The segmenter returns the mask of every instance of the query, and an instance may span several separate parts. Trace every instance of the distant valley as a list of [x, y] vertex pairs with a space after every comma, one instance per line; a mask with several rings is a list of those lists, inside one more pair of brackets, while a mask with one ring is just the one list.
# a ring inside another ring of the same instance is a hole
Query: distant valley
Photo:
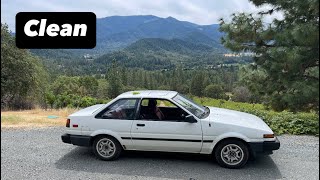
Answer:
[[220, 39], [223, 35], [219, 30], [219, 24], [205, 25], [199, 25], [184, 21], [180, 21], [172, 17], [162, 18], [150, 15], [144, 16], [114, 16], [97, 19], [97, 46], [93, 49], [78, 49], [66, 50], [60, 49], [56, 50], [52, 49], [43, 49], [31, 50], [32, 53], [46, 59], [61, 68], [68, 66], [71, 64], [91, 67], [96, 68], [110, 64], [114, 61], [119, 62], [122, 66], [136, 68], [142, 68], [148, 70], [157, 70], [173, 68], [179, 64], [186, 68], [191, 68], [201, 66], [208, 66], [230, 60], [230, 58], [225, 58], [222, 54], [230, 52], [220, 44]]

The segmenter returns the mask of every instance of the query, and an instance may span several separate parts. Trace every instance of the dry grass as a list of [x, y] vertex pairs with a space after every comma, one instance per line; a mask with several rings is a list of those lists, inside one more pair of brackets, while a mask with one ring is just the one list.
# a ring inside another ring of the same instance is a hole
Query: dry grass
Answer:
[[[78, 110], [79, 109], [73, 109], [69, 108], [48, 110], [38, 108], [36, 109], [31, 110], [15, 111], [2, 111], [1, 114], [1, 128], [25, 128], [42, 127], [59, 126], [63, 126], [65, 125], [67, 116]], [[56, 118], [49, 118], [49, 116], [56, 116]]]

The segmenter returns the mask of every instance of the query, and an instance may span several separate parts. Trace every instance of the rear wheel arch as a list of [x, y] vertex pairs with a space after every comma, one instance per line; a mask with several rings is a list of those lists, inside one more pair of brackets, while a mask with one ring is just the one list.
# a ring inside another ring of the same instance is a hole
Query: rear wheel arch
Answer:
[[97, 158], [101, 159], [102, 160], [110, 161], [118, 159], [120, 155], [124, 148], [122, 146], [118, 139], [111, 135], [104, 134], [100, 134], [90, 139], [92, 140], [91, 145], [93, 151]]
[[120, 140], [119, 142], [119, 139], [109, 134], [98, 134], [94, 136], [90, 139], [90, 146], [92, 146], [94, 141], [95, 141], [95, 139], [102, 137], [109, 137], [115, 139], [121, 146], [123, 150], [123, 146], [121, 142]]

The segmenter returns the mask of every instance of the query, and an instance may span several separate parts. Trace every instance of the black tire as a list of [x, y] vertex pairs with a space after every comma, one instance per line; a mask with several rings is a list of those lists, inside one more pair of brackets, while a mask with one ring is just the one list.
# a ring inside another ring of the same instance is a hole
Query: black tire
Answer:
[[[93, 151], [94, 153], [99, 159], [107, 161], [110, 161], [118, 159], [122, 151], [122, 149], [121, 145], [115, 138], [108, 136], [100, 136], [96, 138], [95, 138], [92, 145]], [[113, 146], [113, 150], [112, 152], [112, 148]]]
[[246, 144], [243, 142], [239, 140], [231, 139], [227, 139], [219, 143], [215, 149], [214, 155], [217, 162], [220, 166], [228, 168], [235, 169], [243, 167], [247, 162], [249, 158], [249, 150]]

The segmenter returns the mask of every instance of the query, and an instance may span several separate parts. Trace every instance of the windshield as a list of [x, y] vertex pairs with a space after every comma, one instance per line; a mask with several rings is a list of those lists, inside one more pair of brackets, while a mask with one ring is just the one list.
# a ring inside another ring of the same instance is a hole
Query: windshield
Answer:
[[203, 106], [196, 103], [190, 99], [180, 94], [178, 94], [172, 99], [176, 102], [192, 113], [194, 115], [199, 118], [205, 118], [209, 111], [209, 108]]

